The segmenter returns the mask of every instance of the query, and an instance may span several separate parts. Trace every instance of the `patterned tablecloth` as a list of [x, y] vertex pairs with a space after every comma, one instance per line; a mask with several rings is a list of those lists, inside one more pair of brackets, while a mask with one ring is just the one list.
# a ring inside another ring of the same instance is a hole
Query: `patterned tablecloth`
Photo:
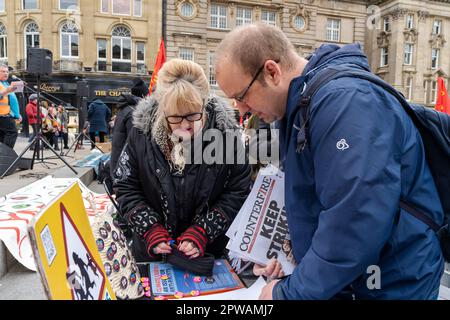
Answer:
[[78, 179], [74, 178], [55, 178], [48, 176], [32, 184], [0, 198], [0, 240], [4, 242], [7, 248], [16, 259], [27, 268], [33, 271], [36, 271], [35, 263], [27, 232], [27, 227], [32, 218], [55, 199], [70, 185], [77, 181], [81, 189], [85, 207], [91, 223], [96, 215], [105, 213], [112, 208], [112, 204], [109, 198], [106, 194], [98, 194], [91, 191]]

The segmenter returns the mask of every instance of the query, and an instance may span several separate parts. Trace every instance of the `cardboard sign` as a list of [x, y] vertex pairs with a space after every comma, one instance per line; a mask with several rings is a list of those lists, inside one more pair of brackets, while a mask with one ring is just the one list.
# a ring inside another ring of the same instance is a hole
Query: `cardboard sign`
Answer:
[[96, 245], [78, 184], [74, 183], [31, 221], [28, 230], [37, 268], [40, 274], [48, 298], [58, 300], [110, 300], [116, 298], [107, 277]]

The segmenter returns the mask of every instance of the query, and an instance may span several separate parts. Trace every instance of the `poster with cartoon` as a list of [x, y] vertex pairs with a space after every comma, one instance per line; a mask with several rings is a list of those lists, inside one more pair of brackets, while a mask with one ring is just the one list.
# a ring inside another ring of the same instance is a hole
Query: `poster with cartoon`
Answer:
[[78, 183], [73, 183], [57, 198], [37, 215], [29, 224], [28, 232], [35, 259], [36, 265], [41, 277], [48, 298], [55, 300], [106, 300], [115, 299], [115, 296], [105, 272], [93, 235]]

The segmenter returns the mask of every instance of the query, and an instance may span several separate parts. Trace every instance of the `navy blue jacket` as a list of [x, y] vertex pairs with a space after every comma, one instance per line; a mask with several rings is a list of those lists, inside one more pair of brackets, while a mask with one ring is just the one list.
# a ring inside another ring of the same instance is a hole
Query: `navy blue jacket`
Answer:
[[111, 117], [111, 111], [108, 106], [98, 99], [96, 99], [89, 105], [88, 116], [88, 120], [90, 124], [89, 132], [92, 133], [99, 132], [103, 132], [108, 133], [108, 127], [107, 123], [108, 123]]
[[[429, 227], [406, 212], [399, 210], [399, 199], [403, 198], [427, 213], [439, 224], [443, 224], [443, 212], [432, 177], [425, 159], [423, 144], [419, 133], [397, 100], [378, 86], [360, 79], [344, 78], [334, 80], [323, 86], [311, 100], [309, 142], [302, 154], [296, 153], [296, 139], [298, 131], [297, 104], [303, 87], [316, 72], [328, 65], [348, 64], [358, 69], [369, 70], [368, 63], [358, 44], [341, 47], [333, 45], [322, 45], [310, 59], [302, 75], [291, 82], [285, 118], [279, 121], [281, 154], [286, 180], [286, 207], [290, 233], [295, 257], [298, 264], [292, 275], [282, 280], [273, 288], [273, 299], [331, 299], [350, 287], [356, 299], [437, 299], [440, 279], [443, 272], [444, 263], [438, 238]], [[380, 270], [381, 289], [371, 289], [367, 284], [376, 284], [376, 267]]]

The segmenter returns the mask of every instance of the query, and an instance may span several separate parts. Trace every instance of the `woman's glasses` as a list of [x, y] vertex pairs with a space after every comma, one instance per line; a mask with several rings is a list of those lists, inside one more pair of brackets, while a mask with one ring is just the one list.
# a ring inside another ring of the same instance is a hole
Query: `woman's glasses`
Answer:
[[199, 121], [203, 118], [203, 112], [198, 112], [196, 113], [192, 113], [181, 116], [167, 116], [166, 119], [169, 124], [179, 124], [185, 119], [190, 122], [194, 122]]

